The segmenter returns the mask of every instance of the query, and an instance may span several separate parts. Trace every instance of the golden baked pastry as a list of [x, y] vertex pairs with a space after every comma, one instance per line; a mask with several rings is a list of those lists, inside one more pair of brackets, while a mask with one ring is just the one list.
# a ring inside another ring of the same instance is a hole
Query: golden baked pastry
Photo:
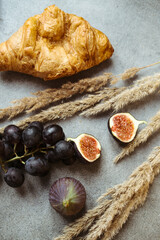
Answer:
[[0, 71], [15, 71], [28, 74], [48, 80], [56, 79], [61, 77], [68, 76], [89, 68], [111, 57], [114, 50], [107, 37], [107, 36], [98, 30], [90, 26], [88, 22], [82, 18], [75, 15], [66, 13], [64, 12], [54, 5], [52, 5], [45, 9], [43, 13], [29, 18], [19, 30], [10, 37], [7, 41], [0, 44]]

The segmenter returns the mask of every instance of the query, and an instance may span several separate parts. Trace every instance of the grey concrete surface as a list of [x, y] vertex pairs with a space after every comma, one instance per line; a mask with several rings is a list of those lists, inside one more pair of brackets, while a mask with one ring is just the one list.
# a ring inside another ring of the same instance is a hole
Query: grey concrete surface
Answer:
[[[117, 165], [112, 164], [114, 157], [121, 151], [121, 147], [111, 137], [107, 128], [107, 123], [109, 116], [113, 113], [109, 112], [101, 116], [89, 119], [83, 118], [77, 115], [67, 120], [55, 122], [63, 127], [67, 137], [75, 137], [82, 133], [87, 132], [97, 137], [101, 143], [102, 147], [102, 156], [100, 160], [88, 167], [77, 162], [71, 166], [66, 166], [60, 163], [53, 165], [49, 175], [41, 179], [27, 176], [24, 185], [19, 189], [13, 189], [7, 186], [3, 181], [2, 173], [0, 176], [0, 240], [50, 240], [58, 235], [69, 221], [61, 216], [52, 209], [48, 200], [48, 194], [51, 184], [58, 178], [65, 176], [71, 176], [77, 178], [84, 184], [87, 194], [86, 210], [96, 206], [96, 199], [110, 187], [123, 182], [132, 172], [139, 165], [146, 160], [153, 147], [160, 145], [160, 134], [156, 134], [145, 144], [137, 149], [134, 154], [127, 158]], [[131, 0], [87, 0], [53, 0], [26, 1], [14, 0], [0, 0], [0, 42], [7, 40], [24, 22], [28, 17], [42, 12], [44, 8], [54, 3], [63, 10], [69, 13], [73, 13], [83, 17], [93, 26], [104, 32], [109, 38], [115, 50], [112, 60], [106, 61], [98, 66], [69, 78], [69, 80], [77, 80], [83, 77], [89, 77], [98, 75], [104, 72], [112, 72], [116, 74], [122, 73], [126, 69], [135, 66], [143, 66], [160, 60], [160, 0], [151, 0]], [[147, 199], [143, 207], [132, 213], [127, 222], [113, 240], [160, 240], [160, 176], [157, 176], [149, 191]], [[7, 107], [12, 100], [26, 96], [30, 96], [30, 93], [39, 90], [45, 89], [49, 87], [58, 86], [61, 80], [56, 81], [46, 82], [40, 79], [18, 73], [0, 73], [0, 108]], [[128, 107], [123, 110], [129, 112], [139, 119], [143, 119], [147, 121], [160, 109], [160, 96], [155, 96], [140, 103]], [[138, 77], [150, 75], [160, 71], [160, 67], [156, 66], [140, 72]], [[7, 121], [1, 122], [0, 126], [7, 125]], [[15, 119], [12, 123], [17, 123]]]

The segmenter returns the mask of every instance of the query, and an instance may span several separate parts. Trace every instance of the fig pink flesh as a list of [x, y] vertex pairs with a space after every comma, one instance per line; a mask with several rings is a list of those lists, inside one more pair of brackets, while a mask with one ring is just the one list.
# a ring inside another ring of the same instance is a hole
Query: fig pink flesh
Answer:
[[134, 132], [134, 124], [132, 120], [128, 117], [125, 115], [119, 115], [115, 116], [112, 120], [113, 120], [113, 126], [111, 127], [111, 131], [116, 133], [117, 137], [122, 141], [128, 141], [132, 136]]
[[98, 145], [96, 139], [91, 136], [86, 135], [86, 136], [83, 137], [80, 141], [80, 147], [83, 154], [88, 160], [92, 160], [96, 159], [96, 157], [99, 153], [100, 155], [100, 148], [99, 150]]

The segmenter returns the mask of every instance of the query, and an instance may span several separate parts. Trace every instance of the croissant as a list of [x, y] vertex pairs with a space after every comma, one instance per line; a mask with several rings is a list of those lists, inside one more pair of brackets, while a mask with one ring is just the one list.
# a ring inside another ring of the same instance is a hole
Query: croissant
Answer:
[[45, 9], [43, 13], [29, 18], [19, 30], [10, 37], [7, 41], [0, 44], [0, 71], [13, 71], [20, 72], [42, 78], [45, 80], [50, 80], [71, 75], [86, 69], [90, 68], [111, 57], [114, 50], [106, 35], [94, 28], [84, 19], [75, 15], [66, 13], [61, 10], [56, 6], [52, 5]]

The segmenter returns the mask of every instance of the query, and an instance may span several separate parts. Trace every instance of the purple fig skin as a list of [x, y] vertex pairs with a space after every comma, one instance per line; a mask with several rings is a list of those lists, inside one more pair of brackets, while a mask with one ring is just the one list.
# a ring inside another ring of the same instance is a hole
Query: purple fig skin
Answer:
[[110, 117], [108, 120], [108, 128], [109, 132], [113, 138], [120, 146], [125, 147], [126, 145], [127, 144], [121, 141], [113, 135], [111, 129], [109, 125], [110, 123]]
[[85, 206], [86, 198], [86, 192], [84, 187], [79, 181], [74, 178], [70, 177], [63, 177], [65, 178], [61, 178], [54, 182], [50, 189], [49, 194], [49, 200], [51, 205], [56, 211], [65, 216], [73, 216], [80, 212], [83, 208]]
[[74, 147], [76, 157], [80, 162], [84, 163], [88, 163], [89, 162], [85, 159], [84, 158], [82, 155], [79, 151], [75, 142], [72, 142]]

